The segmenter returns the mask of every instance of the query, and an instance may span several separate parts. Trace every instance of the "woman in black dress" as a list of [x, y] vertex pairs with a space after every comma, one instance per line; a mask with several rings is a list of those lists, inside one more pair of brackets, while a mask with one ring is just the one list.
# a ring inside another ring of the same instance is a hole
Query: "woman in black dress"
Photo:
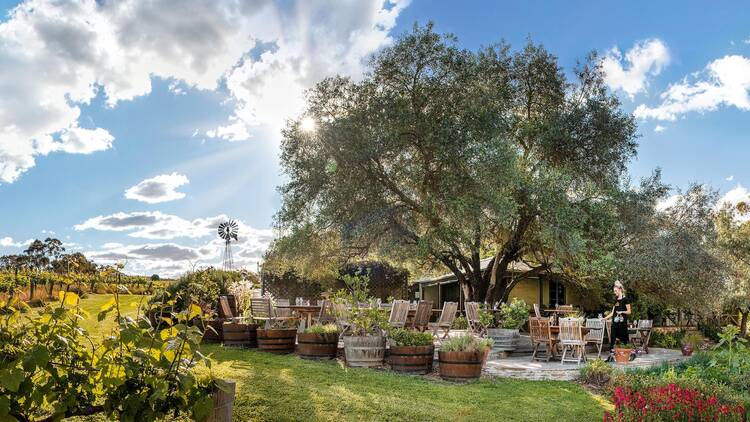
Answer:
[[616, 280], [614, 287], [614, 293], [616, 297], [616, 301], [611, 312], [605, 318], [605, 320], [612, 319], [610, 338], [610, 356], [615, 346], [618, 341], [624, 345], [629, 343], [628, 321], [628, 317], [631, 313], [631, 301], [625, 294], [623, 284]]

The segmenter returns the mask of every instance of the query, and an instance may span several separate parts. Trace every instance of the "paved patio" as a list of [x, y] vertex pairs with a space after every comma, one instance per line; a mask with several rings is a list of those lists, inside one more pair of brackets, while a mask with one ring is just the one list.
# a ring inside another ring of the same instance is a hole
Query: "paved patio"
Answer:
[[[497, 358], [491, 354], [483, 373], [489, 376], [526, 379], [531, 380], [572, 380], [576, 378], [583, 364], [568, 363], [562, 364], [558, 361], [532, 361], [530, 354], [518, 354], [503, 358]], [[626, 364], [612, 364], [613, 366], [625, 369], [636, 368], [645, 368], [659, 365], [663, 363], [676, 363], [686, 359], [679, 350], [675, 350], [655, 348], [649, 348], [650, 354], [642, 354], [633, 361]], [[589, 353], [586, 358], [592, 360], [597, 358], [596, 353]], [[606, 358], [607, 352], [603, 351], [602, 356]]]

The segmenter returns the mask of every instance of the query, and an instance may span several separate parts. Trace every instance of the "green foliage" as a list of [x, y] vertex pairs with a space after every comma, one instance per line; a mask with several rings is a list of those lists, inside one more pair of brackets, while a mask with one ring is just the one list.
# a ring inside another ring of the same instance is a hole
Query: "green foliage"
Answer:
[[655, 347], [660, 347], [670, 349], [675, 349], [680, 347], [683, 343], [685, 336], [685, 331], [682, 330], [672, 331], [652, 330], [651, 335], [651, 344]]
[[699, 332], [692, 331], [685, 334], [681, 342], [683, 345], [687, 345], [691, 346], [695, 350], [699, 350], [704, 341], [703, 337]]
[[333, 334], [338, 332], [338, 327], [334, 324], [315, 324], [305, 329], [303, 333], [316, 334]]
[[433, 337], [431, 333], [427, 332], [422, 332], [400, 328], [389, 331], [388, 336], [391, 342], [397, 346], [428, 346], [433, 344]]
[[581, 368], [578, 380], [584, 383], [601, 387], [607, 385], [614, 374], [620, 372], [620, 371], [601, 359], [594, 359]]
[[468, 329], [468, 321], [466, 317], [462, 315], [455, 318], [451, 328], [457, 330], [464, 330]]
[[239, 282], [247, 279], [248, 275], [245, 271], [225, 271], [210, 267], [204, 269], [188, 272], [175, 282], [170, 284], [161, 292], [152, 297], [151, 303], [166, 302], [171, 302], [175, 312], [180, 312], [186, 309], [191, 303], [195, 303], [202, 307], [210, 309], [216, 305], [219, 295], [230, 293], [230, 287]]
[[441, 351], [452, 352], [481, 352], [491, 348], [494, 342], [491, 338], [479, 338], [468, 334], [454, 337], [444, 340], [440, 348]]
[[368, 276], [344, 275], [342, 278], [346, 287], [335, 294], [333, 300], [337, 303], [346, 304], [350, 309], [350, 314], [348, 320], [350, 324], [349, 335], [360, 336], [382, 335], [385, 330], [389, 327], [387, 311], [379, 308], [374, 298], [368, 296]]
[[519, 329], [528, 321], [529, 315], [529, 311], [526, 302], [521, 299], [514, 298], [510, 304], [504, 303], [501, 306], [502, 328], [511, 329]]
[[[210, 394], [217, 387], [213, 380], [198, 380], [192, 369], [205, 359], [198, 349], [202, 335], [199, 329], [187, 322], [202, 316], [201, 308], [192, 303], [183, 312], [171, 314], [175, 323], [162, 330], [153, 329], [148, 319], [140, 315], [135, 319], [123, 316], [118, 293], [100, 307], [96, 320], [101, 322], [109, 318], [116, 319], [117, 330], [98, 345], [80, 325], [81, 321], [90, 317], [79, 305], [80, 298], [74, 293], [61, 291], [58, 305], [45, 307], [38, 312], [21, 315], [12, 302], [3, 303], [0, 336], [0, 421], [9, 419], [34, 420], [45, 416], [55, 420], [65, 417], [103, 412], [111, 418], [126, 421], [153, 420], [181, 412], [191, 414], [195, 417], [206, 414], [207, 403], [197, 399]], [[151, 304], [151, 309], [163, 314], [165, 307], [173, 306], [173, 300]]]

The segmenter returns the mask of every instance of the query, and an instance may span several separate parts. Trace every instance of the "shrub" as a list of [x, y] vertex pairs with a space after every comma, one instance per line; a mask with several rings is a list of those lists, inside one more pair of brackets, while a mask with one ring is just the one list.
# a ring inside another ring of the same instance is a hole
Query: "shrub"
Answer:
[[703, 337], [700, 333], [696, 332], [688, 332], [682, 340], [682, 344], [691, 346], [695, 350], [699, 350], [701, 345], [703, 344]]
[[455, 318], [451, 328], [457, 330], [464, 330], [468, 328], [468, 321], [465, 316], [459, 316]]
[[603, 387], [609, 382], [613, 374], [618, 371], [617, 369], [600, 359], [595, 359], [580, 369], [579, 380], [584, 383]]
[[389, 331], [389, 337], [391, 342], [398, 346], [429, 346], [433, 344], [433, 337], [431, 333], [427, 332], [422, 332], [400, 328]]
[[671, 331], [653, 330], [651, 336], [651, 345], [654, 347], [660, 347], [670, 349], [674, 349], [679, 348], [682, 343], [683, 339], [685, 335], [685, 332], [681, 330], [675, 331]]
[[744, 421], [746, 412], [744, 406], [740, 404], [721, 400], [714, 395], [706, 394], [697, 389], [679, 386], [673, 382], [665, 385], [653, 386], [642, 389], [634, 389], [626, 387], [616, 387], [612, 398], [615, 408], [613, 414], [605, 413], [604, 421], [639, 421], [650, 420], [661, 421], [684, 420], [705, 420]]
[[334, 324], [315, 324], [305, 329], [303, 333], [314, 334], [332, 334], [338, 332], [338, 327]]
[[511, 329], [519, 329], [525, 324], [529, 317], [529, 311], [526, 302], [515, 297], [510, 304], [504, 303], [501, 307], [502, 328]]
[[447, 352], [481, 352], [489, 348], [491, 348], [494, 343], [492, 339], [486, 338], [478, 338], [469, 334], [450, 338], [444, 341], [440, 350]]

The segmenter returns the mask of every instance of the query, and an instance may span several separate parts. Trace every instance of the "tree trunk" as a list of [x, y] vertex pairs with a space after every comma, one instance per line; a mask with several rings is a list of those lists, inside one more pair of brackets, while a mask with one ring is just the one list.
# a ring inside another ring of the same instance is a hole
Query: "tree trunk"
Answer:
[[740, 311], [741, 316], [740, 325], [740, 330], [741, 328], [740, 336], [744, 338], [747, 334], [747, 327], [748, 317], [750, 313], [750, 309], [745, 308], [747, 309]]

